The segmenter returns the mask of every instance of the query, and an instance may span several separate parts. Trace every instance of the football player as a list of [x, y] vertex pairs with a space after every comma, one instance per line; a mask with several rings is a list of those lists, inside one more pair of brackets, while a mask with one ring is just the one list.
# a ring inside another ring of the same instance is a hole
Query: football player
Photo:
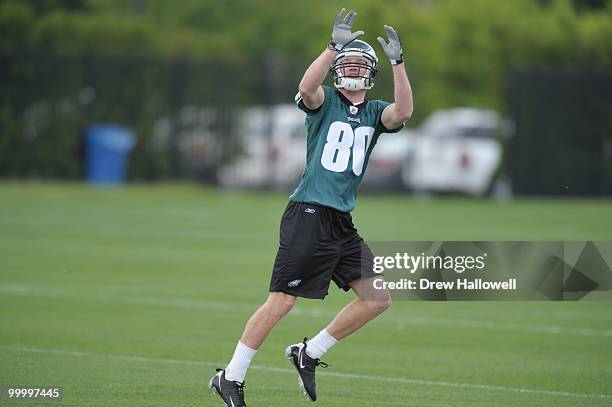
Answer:
[[[308, 131], [306, 168], [299, 184], [291, 196], [281, 220], [279, 247], [272, 274], [268, 299], [249, 319], [229, 364], [223, 369], [219, 369], [209, 383], [210, 388], [221, 397], [227, 406], [245, 406], [243, 390], [245, 374], [254, 355], [272, 329], [293, 307], [297, 298], [323, 299], [327, 294], [331, 280], [344, 291], [353, 290], [357, 297], [338, 313], [334, 320], [311, 339], [286, 347], [285, 354], [297, 371], [300, 385], [308, 399], [316, 401], [315, 368], [328, 366], [319, 360], [335, 344], [384, 312], [391, 305], [388, 290], [371, 290], [374, 279], [382, 277], [372, 272], [373, 254], [357, 232], [350, 214], [355, 205], [356, 193], [372, 151], [381, 133], [397, 132], [411, 116], [413, 109], [412, 91], [404, 66], [399, 36], [391, 26], [385, 26], [389, 42], [378, 36], [378, 40], [392, 67], [394, 83], [394, 103], [366, 99], [366, 90], [373, 88], [379, 62], [373, 48], [367, 42], [357, 39], [364, 31], [351, 32], [357, 13], [343, 9], [335, 17], [330, 44], [307, 69], [299, 85], [299, 91], [295, 99], [297, 106], [307, 114], [305, 122]], [[322, 85], [328, 71], [333, 75], [334, 88]]]

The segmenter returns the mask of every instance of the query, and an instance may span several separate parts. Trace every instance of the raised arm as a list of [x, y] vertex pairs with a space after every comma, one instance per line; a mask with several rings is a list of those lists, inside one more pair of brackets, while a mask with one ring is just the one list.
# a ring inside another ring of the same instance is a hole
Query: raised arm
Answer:
[[336, 52], [329, 49], [326, 49], [313, 61], [304, 74], [299, 86], [299, 92], [305, 105], [308, 109], [315, 110], [324, 103], [324, 93], [321, 86], [333, 62], [336, 55]]
[[306, 107], [312, 110], [316, 109], [322, 105], [324, 101], [324, 93], [321, 86], [334, 60], [337, 53], [347, 44], [365, 32], [361, 31], [352, 33], [351, 30], [357, 14], [354, 10], [350, 10], [345, 16], [343, 7], [335, 18], [332, 31], [331, 40], [327, 49], [323, 51], [307, 69], [299, 85], [299, 92]]
[[403, 55], [400, 40], [398, 34], [392, 27], [385, 25], [385, 29], [388, 35], [389, 43], [386, 43], [382, 37], [377, 38], [392, 65], [394, 84], [394, 102], [385, 108], [381, 116], [381, 120], [386, 129], [395, 129], [405, 122], [411, 117], [413, 110], [413, 102], [411, 85], [408, 79], [403, 60]]

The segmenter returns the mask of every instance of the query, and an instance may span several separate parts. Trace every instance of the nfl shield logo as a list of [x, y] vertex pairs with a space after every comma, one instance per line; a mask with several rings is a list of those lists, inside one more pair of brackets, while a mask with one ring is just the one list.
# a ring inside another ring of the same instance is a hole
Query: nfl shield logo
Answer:
[[350, 106], [349, 109], [350, 109], [350, 113], [352, 114], [356, 114], [358, 112], [358, 108], [355, 106]]

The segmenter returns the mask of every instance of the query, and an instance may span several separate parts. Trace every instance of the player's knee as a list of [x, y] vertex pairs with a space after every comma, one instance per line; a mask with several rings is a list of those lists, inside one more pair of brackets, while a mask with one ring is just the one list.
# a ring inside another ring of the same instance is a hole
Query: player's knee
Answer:
[[288, 313], [294, 306], [296, 297], [284, 293], [279, 292], [275, 293], [271, 293], [268, 299], [268, 304], [271, 312], [281, 317]]
[[387, 310], [390, 306], [392, 301], [390, 296], [385, 296], [372, 301], [368, 301], [368, 307], [373, 317], [377, 316], [381, 314]]
[[392, 300], [390, 296], [387, 296], [386, 298], [380, 301], [380, 307], [379, 305], [380, 313], [382, 313], [387, 310], [391, 306], [392, 302]]

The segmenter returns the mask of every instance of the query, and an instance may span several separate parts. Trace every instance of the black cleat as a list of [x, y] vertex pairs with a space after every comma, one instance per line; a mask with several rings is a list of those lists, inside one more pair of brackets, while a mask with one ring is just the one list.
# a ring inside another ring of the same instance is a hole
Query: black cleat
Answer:
[[217, 374], [210, 379], [209, 383], [209, 387], [214, 394], [218, 394], [224, 402], [226, 407], [246, 407], [244, 399], [244, 384], [236, 381], [230, 381], [225, 379], [225, 369], [216, 369]]
[[315, 369], [318, 365], [324, 368], [328, 367], [327, 363], [322, 362], [318, 359], [314, 359], [306, 355], [307, 339], [306, 337], [302, 343], [291, 345], [286, 349], [285, 354], [289, 360], [296, 369], [298, 373], [298, 382], [305, 395], [309, 400], [314, 402], [317, 398], [316, 394], [315, 373]]

